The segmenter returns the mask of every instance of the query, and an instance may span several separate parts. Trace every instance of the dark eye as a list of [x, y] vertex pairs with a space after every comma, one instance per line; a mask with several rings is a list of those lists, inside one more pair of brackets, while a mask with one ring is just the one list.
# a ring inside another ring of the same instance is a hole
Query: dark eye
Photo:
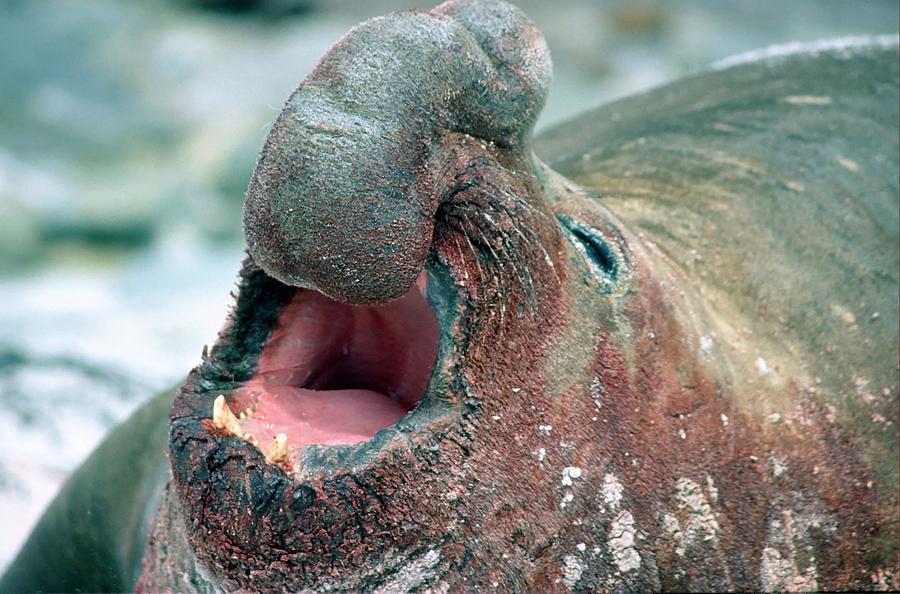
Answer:
[[602, 273], [610, 279], [615, 279], [618, 269], [618, 265], [615, 253], [604, 240], [599, 232], [566, 215], [557, 215], [557, 219], [569, 233], [571, 238], [584, 248], [584, 252], [588, 259], [596, 265]]

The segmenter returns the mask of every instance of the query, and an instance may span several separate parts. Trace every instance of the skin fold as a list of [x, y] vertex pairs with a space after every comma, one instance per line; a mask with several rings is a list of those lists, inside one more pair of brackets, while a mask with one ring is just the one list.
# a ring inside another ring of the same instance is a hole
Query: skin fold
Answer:
[[[242, 590], [441, 591], [783, 591], [892, 589], [898, 585], [898, 225], [898, 59], [896, 38], [859, 41], [752, 60], [705, 72], [582, 115], [531, 140], [551, 72], [546, 46], [527, 16], [504, 2], [448, 2], [429, 12], [398, 13], [362, 24], [343, 38], [290, 98], [267, 139], [248, 190], [244, 215], [249, 254], [240, 275], [235, 309], [216, 345], [176, 392], [159, 396], [113, 433], [68, 482], [0, 583], [1, 591]], [[315, 290], [350, 304], [381, 304], [406, 293], [423, 271], [440, 332], [437, 359], [425, 396], [411, 413], [364, 444], [304, 447], [300, 471], [287, 472], [248, 441], [217, 428], [211, 420], [212, 402], [220, 393], [235, 406], [283, 307], [302, 290]]]

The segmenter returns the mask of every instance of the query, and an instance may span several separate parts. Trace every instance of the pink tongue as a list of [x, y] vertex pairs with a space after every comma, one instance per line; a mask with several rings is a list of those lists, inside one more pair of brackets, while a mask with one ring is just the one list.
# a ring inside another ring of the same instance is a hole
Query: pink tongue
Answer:
[[255, 438], [261, 450], [267, 453], [277, 433], [285, 433], [288, 438], [288, 449], [293, 455], [302, 447], [309, 444], [332, 445], [349, 445], [366, 441], [380, 430], [399, 421], [407, 412], [401, 404], [378, 392], [363, 389], [313, 390], [253, 380], [244, 386], [242, 391], [258, 394], [255, 417], [242, 421], [243, 430]]

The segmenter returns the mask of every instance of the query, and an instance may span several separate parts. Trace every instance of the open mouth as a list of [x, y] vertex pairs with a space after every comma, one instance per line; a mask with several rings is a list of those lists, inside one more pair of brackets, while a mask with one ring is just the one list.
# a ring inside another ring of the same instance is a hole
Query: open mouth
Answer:
[[288, 472], [295, 472], [300, 465], [302, 448], [309, 445], [346, 446], [368, 441], [379, 431], [395, 424], [416, 407], [425, 395], [437, 358], [439, 334], [438, 321], [426, 297], [427, 273], [423, 271], [414, 285], [403, 297], [384, 305], [356, 306], [339, 302], [312, 290], [298, 289], [283, 307], [259, 355], [254, 374], [232, 393], [227, 403], [223, 395], [216, 397], [213, 408], [213, 424], [217, 429], [242, 438], [256, 446], [271, 464], [275, 464]]

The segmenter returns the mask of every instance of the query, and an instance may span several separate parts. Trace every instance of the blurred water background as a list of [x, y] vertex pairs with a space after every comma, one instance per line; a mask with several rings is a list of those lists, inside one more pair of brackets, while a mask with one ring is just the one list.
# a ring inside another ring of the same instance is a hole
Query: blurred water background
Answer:
[[[243, 247], [240, 226], [241, 199], [265, 134], [287, 96], [333, 42], [362, 18], [410, 6], [400, 1], [207, 0], [7, 0], [0, 5], [0, 525], [0, 572], [65, 479], [109, 429], [149, 396], [178, 382], [199, 360], [202, 346], [213, 342], [226, 314]], [[555, 81], [538, 131], [577, 112], [693, 72], [729, 55], [772, 44], [840, 36], [898, 32], [897, 0], [701, 0], [656, 2], [629, 0], [550, 2], [527, 0], [520, 3], [546, 36], [555, 62]]]

